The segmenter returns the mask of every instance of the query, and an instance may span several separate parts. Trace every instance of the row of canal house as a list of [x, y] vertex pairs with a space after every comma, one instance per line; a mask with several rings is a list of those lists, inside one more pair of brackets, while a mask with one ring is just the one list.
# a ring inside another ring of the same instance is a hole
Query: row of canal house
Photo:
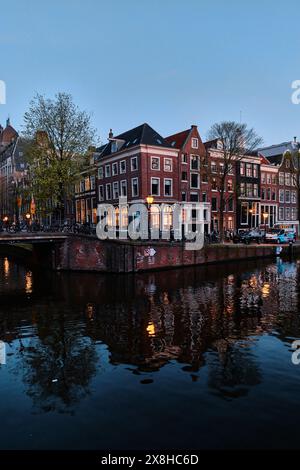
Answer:
[[[156, 205], [171, 204], [178, 202], [204, 202], [201, 216], [206, 232], [218, 231], [220, 224], [220, 197], [218, 183], [218, 178], [223, 169], [223, 152], [218, 140], [203, 143], [196, 126], [171, 136], [163, 137], [146, 123], [116, 136], [110, 131], [108, 143], [96, 150], [90, 172], [86, 174], [76, 188], [76, 218], [78, 222], [89, 222], [96, 223], [96, 207], [98, 203], [108, 203], [118, 206], [119, 197], [127, 198], [128, 204], [145, 203], [151, 195], [152, 203], [150, 208], [152, 225], [164, 229], [172, 225], [172, 212], [167, 208], [162, 219], [157, 211]], [[287, 153], [300, 145], [295, 141], [263, 148], [233, 163], [226, 177], [224, 220], [224, 230], [234, 231], [258, 227], [293, 227], [298, 231], [299, 222], [298, 217], [297, 188], [294, 181], [295, 173], [292, 160]], [[198, 216], [196, 212], [192, 215], [196, 220]]]

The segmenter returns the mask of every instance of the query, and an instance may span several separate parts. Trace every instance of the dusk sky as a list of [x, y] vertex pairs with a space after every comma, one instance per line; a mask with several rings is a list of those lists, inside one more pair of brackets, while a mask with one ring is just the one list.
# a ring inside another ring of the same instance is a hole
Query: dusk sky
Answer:
[[1, 1], [0, 56], [0, 79], [5, 81], [7, 88], [7, 103], [0, 106], [0, 123], [4, 124], [8, 114], [15, 128], [19, 130], [30, 100], [37, 91], [51, 98], [58, 90], [71, 93], [79, 107], [93, 113], [93, 124], [98, 130], [101, 140], [105, 143], [110, 126], [116, 135], [146, 121], [164, 136], [189, 128], [191, 124], [197, 124], [204, 141], [211, 123], [222, 120], [240, 120], [240, 111], [243, 120], [263, 137], [265, 144], [278, 143], [300, 135], [300, 107], [291, 103], [291, 83], [300, 78], [299, 1], [261, 1], [243, 2], [232, 0], [225, 1], [187, 0], [54, 0], [48, 1], [26, 0]]

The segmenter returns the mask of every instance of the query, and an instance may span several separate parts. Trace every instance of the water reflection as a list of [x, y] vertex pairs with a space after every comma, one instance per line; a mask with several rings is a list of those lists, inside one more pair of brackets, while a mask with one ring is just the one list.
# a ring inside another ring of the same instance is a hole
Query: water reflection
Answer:
[[275, 335], [284, 343], [291, 343], [292, 339], [300, 336], [299, 302], [300, 263], [285, 263], [280, 260], [276, 264], [248, 262], [234, 266], [197, 268], [128, 276], [50, 273], [34, 273], [6, 258], [1, 258], [0, 263], [1, 278], [0, 338], [10, 345], [15, 364], [14, 373], [22, 377], [26, 392], [32, 401], [36, 411], [73, 413], [76, 404], [92, 393], [93, 378], [102, 374], [106, 365], [103, 346], [108, 353], [107, 360], [111, 366], [126, 365], [127, 374], [141, 375], [141, 384], [156, 382], [155, 372], [175, 361], [191, 382], [199, 381], [202, 369], [206, 371], [208, 379], [207, 386], [216, 396], [228, 400], [247, 395], [252, 388], [262, 382], [261, 362], [255, 352], [257, 340], [263, 335]]

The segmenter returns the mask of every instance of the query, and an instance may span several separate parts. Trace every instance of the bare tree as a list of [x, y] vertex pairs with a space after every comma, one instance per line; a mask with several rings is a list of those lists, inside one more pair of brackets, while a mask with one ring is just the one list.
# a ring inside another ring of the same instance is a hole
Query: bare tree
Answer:
[[242, 124], [231, 121], [225, 121], [213, 124], [208, 133], [209, 140], [218, 142], [218, 147], [222, 153], [222, 166], [219, 172], [214, 176], [215, 180], [214, 182], [215, 188], [218, 191], [220, 199], [220, 219], [219, 217], [220, 225], [220, 241], [223, 242], [224, 238], [224, 213], [226, 202], [226, 189], [227, 177], [237, 162], [243, 159], [247, 155], [251, 154], [254, 150], [262, 144], [262, 138], [257, 135], [253, 128], [248, 128], [246, 124]]
[[92, 128], [90, 114], [80, 110], [74, 103], [71, 95], [64, 93], [58, 93], [53, 100], [37, 94], [31, 102], [29, 109], [24, 116], [24, 136], [30, 143], [27, 149], [29, 171], [31, 176], [29, 190], [36, 199], [44, 202], [51, 197], [59, 210], [61, 220], [63, 220], [66, 200], [68, 193], [78, 177], [80, 171], [86, 162], [85, 157], [88, 147], [95, 143], [95, 130]]

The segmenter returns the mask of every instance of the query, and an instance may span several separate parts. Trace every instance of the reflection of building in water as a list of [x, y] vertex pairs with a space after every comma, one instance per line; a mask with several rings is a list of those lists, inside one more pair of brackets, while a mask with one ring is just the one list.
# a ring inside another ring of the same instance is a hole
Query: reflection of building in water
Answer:
[[[95, 276], [79, 274], [53, 275], [53, 279], [41, 282], [40, 276], [3, 259], [0, 263], [0, 273], [8, 272], [8, 285], [0, 284], [0, 289], [9, 287], [15, 297], [15, 287], [19, 280], [24, 293], [24, 303], [10, 309], [0, 307], [0, 340], [4, 334], [10, 340], [20, 337], [20, 359], [26, 372], [26, 384], [29, 392], [44, 408], [75, 403], [88, 391], [89, 383], [97, 367], [101, 367], [101, 357], [96, 357], [98, 344], [107, 344], [110, 363], [134, 366], [134, 373], [157, 370], [171, 361], [178, 361], [185, 372], [196, 372], [204, 365], [208, 368], [209, 385], [225, 396], [240, 396], [247, 392], [247, 387], [254, 385], [260, 381], [260, 372], [250, 348], [262, 333], [276, 329], [279, 339], [300, 335], [300, 327], [298, 318], [300, 265], [282, 263], [257, 266], [253, 263], [241, 263], [229, 270], [221, 266], [214, 266], [206, 268], [192, 268], [163, 272], [139, 274], [132, 276]], [[43, 288], [47, 290], [39, 301], [35, 296], [39, 295]], [[22, 337], [27, 323], [26, 342]], [[50, 375], [59, 382], [49, 382]]]

